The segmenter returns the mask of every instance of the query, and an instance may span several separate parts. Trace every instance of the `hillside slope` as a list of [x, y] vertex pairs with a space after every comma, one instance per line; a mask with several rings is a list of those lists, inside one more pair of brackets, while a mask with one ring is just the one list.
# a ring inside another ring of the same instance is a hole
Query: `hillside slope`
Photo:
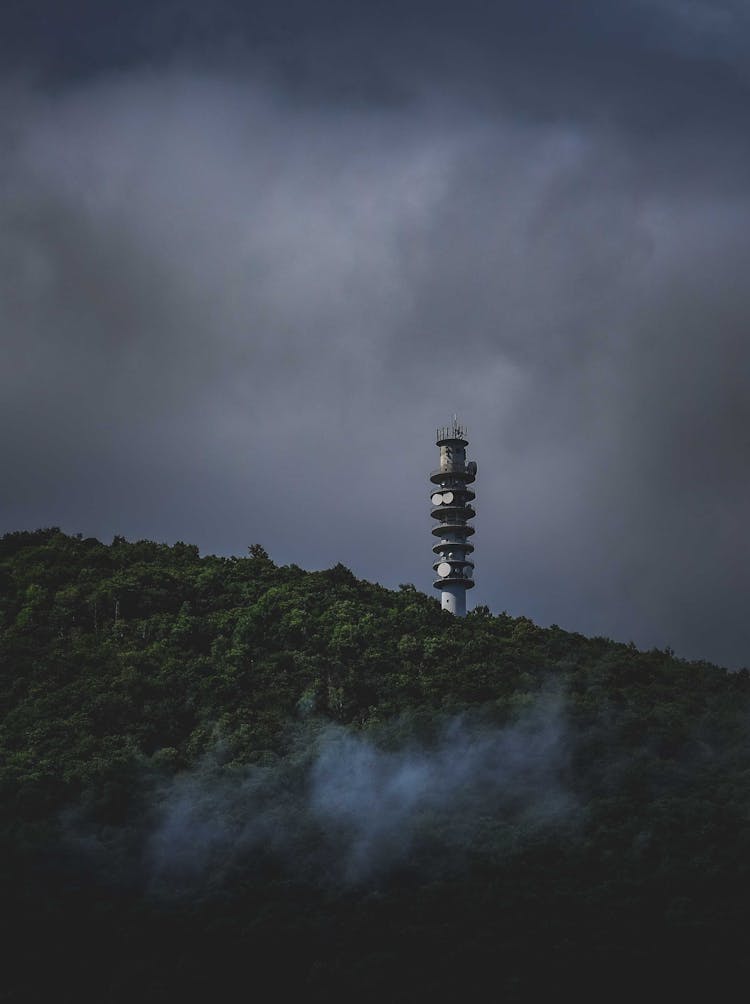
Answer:
[[0, 539], [0, 784], [6, 945], [10, 948], [3, 999], [30, 1002], [54, 989], [56, 1000], [159, 1001], [228, 996], [236, 978], [315, 999], [424, 1000], [475, 994], [486, 979], [509, 1000], [532, 999], [554, 987], [594, 993], [617, 972], [617, 987], [689, 986], [744, 975], [750, 878], [750, 676], [599, 638], [592, 639], [479, 608], [460, 621], [408, 584], [396, 592], [357, 579], [342, 565], [320, 573], [275, 566], [260, 546], [243, 559], [200, 556], [196, 547], [115, 540], [110, 546], [50, 529]]

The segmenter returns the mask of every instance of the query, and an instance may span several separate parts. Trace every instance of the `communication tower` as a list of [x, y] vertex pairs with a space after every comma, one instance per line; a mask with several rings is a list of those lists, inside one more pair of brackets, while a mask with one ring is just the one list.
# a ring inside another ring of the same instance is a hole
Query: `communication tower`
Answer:
[[431, 531], [439, 539], [432, 549], [436, 556], [433, 568], [437, 576], [433, 586], [441, 591], [442, 608], [459, 617], [466, 614], [466, 590], [473, 587], [474, 562], [471, 556], [475, 547], [466, 539], [475, 533], [474, 527], [467, 522], [476, 515], [471, 503], [475, 498], [475, 493], [468, 486], [476, 480], [477, 463], [466, 461], [467, 432], [454, 415], [451, 425], [437, 430], [437, 445], [440, 451], [440, 467], [429, 475], [434, 487], [431, 494], [431, 517], [438, 521]]

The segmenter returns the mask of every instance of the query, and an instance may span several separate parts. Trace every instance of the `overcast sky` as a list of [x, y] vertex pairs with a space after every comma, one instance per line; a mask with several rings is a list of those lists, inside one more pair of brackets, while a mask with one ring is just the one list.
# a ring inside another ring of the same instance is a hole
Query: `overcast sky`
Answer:
[[407, 581], [433, 594], [428, 471], [436, 466], [435, 428], [457, 411], [470, 430], [469, 456], [478, 462], [475, 604], [584, 632], [738, 666], [750, 663], [750, 395], [750, 7], [740, 0], [634, 0], [462, 2], [138, 2], [29, 0], [5, 3], [0, 46], [0, 391], [1, 531], [50, 525], [86, 535], [194, 541], [205, 553], [240, 554], [259, 541], [277, 562], [319, 568], [342, 562], [359, 575], [392, 587]]

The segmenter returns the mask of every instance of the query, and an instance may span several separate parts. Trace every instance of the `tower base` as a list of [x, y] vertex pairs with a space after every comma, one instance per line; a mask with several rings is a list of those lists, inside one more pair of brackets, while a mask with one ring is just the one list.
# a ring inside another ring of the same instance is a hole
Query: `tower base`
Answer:
[[446, 610], [456, 616], [465, 616], [466, 612], [466, 590], [464, 586], [460, 585], [447, 585], [441, 592], [441, 605], [443, 610]]

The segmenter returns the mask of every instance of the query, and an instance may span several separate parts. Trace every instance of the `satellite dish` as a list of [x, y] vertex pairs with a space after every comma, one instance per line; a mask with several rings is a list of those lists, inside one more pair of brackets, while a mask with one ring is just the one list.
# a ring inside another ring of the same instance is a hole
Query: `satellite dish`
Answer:
[[440, 493], [436, 493], [431, 496], [432, 503], [436, 506], [442, 504], [444, 500], [444, 496]]
[[474, 461], [470, 461], [467, 465], [467, 471], [471, 476], [476, 477], [477, 471], [477, 463]]
[[454, 493], [449, 491], [442, 494], [442, 502], [448, 505], [452, 503], [454, 499]]
[[437, 567], [437, 572], [440, 577], [445, 577], [449, 575], [452, 571], [452, 567], [449, 563], [444, 561], [440, 563]]

